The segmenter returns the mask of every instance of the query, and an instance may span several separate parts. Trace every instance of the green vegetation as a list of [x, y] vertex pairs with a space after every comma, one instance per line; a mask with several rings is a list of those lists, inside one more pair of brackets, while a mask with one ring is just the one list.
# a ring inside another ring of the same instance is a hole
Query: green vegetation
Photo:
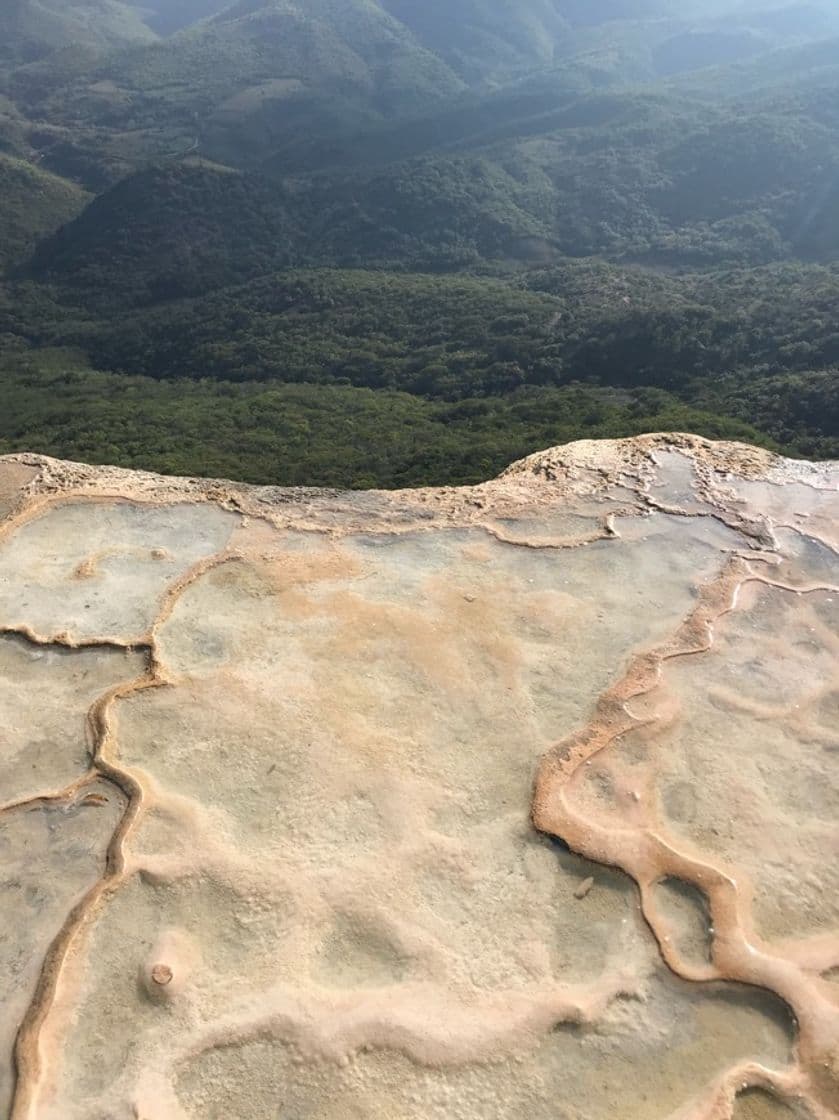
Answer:
[[[0, 367], [4, 394], [0, 450], [28, 448], [89, 460], [274, 482], [368, 486], [474, 481], [541, 447], [581, 436], [616, 436], [669, 427], [753, 441], [810, 457], [839, 456], [839, 67], [835, 61], [839, 15], [827, 4], [676, 4], [674, 0], [430, 0], [421, 6], [396, 0], [239, 0], [195, 0], [173, 12], [161, 2], [15, 0], [0, 61]], [[48, 37], [56, 19], [73, 22], [60, 48]]]
[[22, 263], [33, 250], [38, 240], [78, 215], [91, 197], [78, 186], [42, 170], [23, 160], [0, 154], [0, 196], [2, 203], [0, 210], [0, 270], [8, 269]]
[[[586, 97], [558, 110], [533, 112], [528, 118], [499, 119], [470, 151], [455, 151], [458, 132], [480, 127], [474, 112], [445, 117], [447, 148], [386, 165], [378, 161], [391, 147], [391, 131], [373, 133], [355, 157], [366, 163], [292, 178], [230, 171], [194, 158], [137, 171], [100, 196], [79, 220], [41, 247], [31, 275], [129, 304], [203, 292], [283, 267], [320, 266], [444, 272], [494, 269], [561, 258], [595, 256], [679, 267], [766, 263], [791, 258], [833, 260], [839, 251], [839, 130], [834, 98], [815, 95], [784, 110], [730, 110], [618, 93]], [[428, 122], [400, 128], [401, 150], [429, 144]]]
[[78, 43], [99, 48], [110, 48], [126, 42], [148, 42], [156, 37], [130, 4], [114, 0], [5, 0], [0, 13], [0, 61], [16, 63], [31, 62], [69, 43]]
[[0, 415], [0, 453], [33, 449], [60, 457], [182, 474], [230, 477], [252, 482], [361, 488], [474, 483], [496, 475], [515, 458], [576, 438], [609, 438], [655, 430], [690, 430], [715, 438], [741, 439], [773, 446], [749, 424], [716, 417], [685, 406], [665, 393], [624, 394], [581, 387], [517, 392], [507, 396], [466, 400], [453, 405], [429, 402], [404, 393], [337, 386], [288, 385], [275, 382], [233, 384], [214, 380], [169, 382], [91, 371], [75, 355], [43, 351], [31, 356], [23, 352], [8, 356], [0, 366], [7, 408]]

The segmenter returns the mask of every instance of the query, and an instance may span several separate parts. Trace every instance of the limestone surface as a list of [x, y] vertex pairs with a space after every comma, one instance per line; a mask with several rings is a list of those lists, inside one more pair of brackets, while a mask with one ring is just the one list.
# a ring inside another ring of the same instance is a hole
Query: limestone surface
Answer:
[[0, 1114], [12, 1120], [818, 1120], [839, 1116], [839, 465], [788, 462], [742, 446], [664, 434], [619, 442], [569, 444], [515, 464], [497, 480], [475, 488], [362, 494], [264, 488], [87, 467], [29, 455], [0, 459]]

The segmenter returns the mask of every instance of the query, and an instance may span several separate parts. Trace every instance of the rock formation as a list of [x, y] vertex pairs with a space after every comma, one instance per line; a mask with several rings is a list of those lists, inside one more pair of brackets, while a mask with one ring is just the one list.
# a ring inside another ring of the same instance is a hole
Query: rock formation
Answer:
[[839, 1104], [839, 468], [782, 461], [757, 450], [676, 435], [561, 447], [513, 465], [499, 480], [470, 489], [358, 494], [261, 488], [80, 466], [27, 455], [0, 460], [0, 1003], [0, 1116], [28, 1120], [700, 1120], [836, 1117]]

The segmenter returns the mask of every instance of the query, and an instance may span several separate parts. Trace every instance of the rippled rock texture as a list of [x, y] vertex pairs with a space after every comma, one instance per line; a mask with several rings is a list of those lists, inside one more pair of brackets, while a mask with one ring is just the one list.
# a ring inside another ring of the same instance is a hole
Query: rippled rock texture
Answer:
[[21, 1120], [756, 1120], [836, 1117], [839, 1095], [839, 468], [782, 462], [756, 450], [676, 436], [562, 447], [516, 464], [501, 479], [475, 489], [359, 494], [262, 489], [89, 468], [24, 455], [0, 461], [0, 1116]]

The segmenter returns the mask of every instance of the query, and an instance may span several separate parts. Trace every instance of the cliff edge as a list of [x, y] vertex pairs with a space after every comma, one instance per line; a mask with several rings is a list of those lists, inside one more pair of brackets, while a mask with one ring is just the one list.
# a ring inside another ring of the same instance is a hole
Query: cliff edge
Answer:
[[402, 1120], [758, 1120], [836, 1117], [839, 1100], [839, 464], [808, 464], [681, 434], [557, 447], [513, 465], [498, 479], [473, 488], [360, 493], [270, 488], [91, 467], [24, 454], [0, 459], [0, 905], [0, 1115], [17, 1120], [287, 1120], [398, 1117]]

